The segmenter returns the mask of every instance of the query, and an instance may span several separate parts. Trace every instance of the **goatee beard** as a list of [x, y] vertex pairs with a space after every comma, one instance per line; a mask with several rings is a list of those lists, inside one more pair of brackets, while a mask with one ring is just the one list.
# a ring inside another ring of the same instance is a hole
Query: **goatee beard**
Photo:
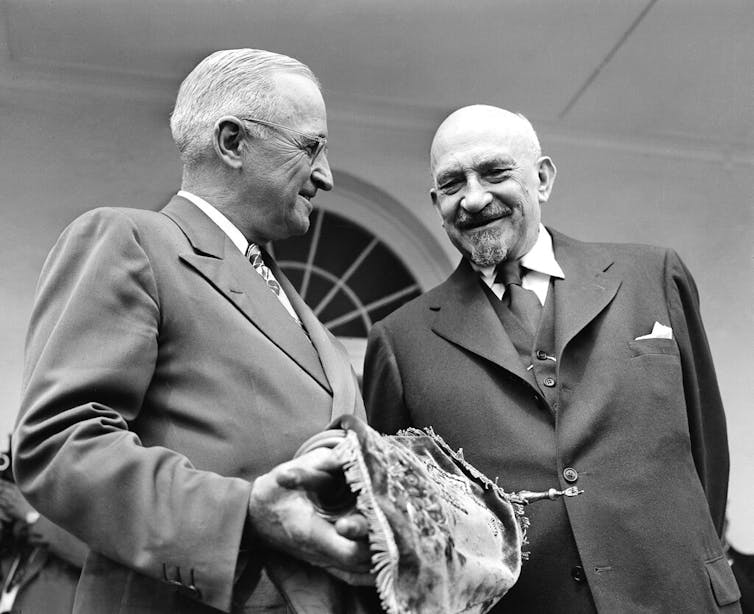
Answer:
[[491, 229], [485, 229], [474, 236], [469, 258], [475, 264], [480, 267], [496, 266], [507, 258], [508, 249], [501, 242], [497, 232]]

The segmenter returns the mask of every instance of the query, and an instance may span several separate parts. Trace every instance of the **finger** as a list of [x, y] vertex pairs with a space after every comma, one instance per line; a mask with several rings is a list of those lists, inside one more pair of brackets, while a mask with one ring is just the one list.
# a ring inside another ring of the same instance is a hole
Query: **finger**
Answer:
[[280, 465], [272, 472], [276, 474], [278, 484], [287, 488], [297, 488], [320, 491], [324, 489], [332, 488], [334, 476], [339, 476], [342, 481], [342, 463], [330, 449], [319, 448]]
[[368, 533], [369, 527], [367, 519], [361, 514], [354, 513], [338, 518], [334, 525], [337, 533], [343, 537], [353, 540], [364, 539], [368, 538]]
[[285, 468], [280, 468], [276, 473], [276, 478], [278, 485], [290, 489], [297, 489], [323, 491], [334, 487], [337, 483], [337, 476], [332, 473], [312, 468], [304, 467], [289, 467]]
[[320, 470], [327, 472], [333, 472], [342, 468], [343, 462], [339, 459], [332, 449], [328, 448], [317, 448], [281, 465], [282, 466], [297, 466]]
[[371, 555], [367, 541], [355, 541], [339, 535], [332, 524], [322, 519], [317, 519], [312, 526], [312, 538], [321, 554], [324, 560], [325, 566], [330, 566], [354, 573], [367, 573], [371, 566]]

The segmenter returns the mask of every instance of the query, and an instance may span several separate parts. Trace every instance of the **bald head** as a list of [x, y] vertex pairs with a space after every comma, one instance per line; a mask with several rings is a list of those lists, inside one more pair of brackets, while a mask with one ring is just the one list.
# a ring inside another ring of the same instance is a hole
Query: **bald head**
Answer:
[[536, 159], [542, 154], [537, 134], [528, 119], [522, 115], [495, 106], [478, 104], [463, 107], [450, 114], [439, 126], [434, 136], [430, 150], [430, 171], [434, 173], [438, 152], [445, 149], [452, 142], [454, 147], [459, 136], [463, 137], [470, 142], [477, 140], [480, 136], [493, 131], [506, 136], [509, 140], [511, 146], [532, 160]]
[[433, 183], [430, 196], [450, 239], [460, 252], [473, 263], [481, 267], [493, 266], [503, 261], [519, 259], [531, 249], [538, 237], [542, 204], [548, 200], [556, 172], [550, 157], [542, 156], [537, 136], [529, 121], [523, 116], [493, 106], [475, 105], [459, 109], [445, 119], [436, 132], [430, 151]]

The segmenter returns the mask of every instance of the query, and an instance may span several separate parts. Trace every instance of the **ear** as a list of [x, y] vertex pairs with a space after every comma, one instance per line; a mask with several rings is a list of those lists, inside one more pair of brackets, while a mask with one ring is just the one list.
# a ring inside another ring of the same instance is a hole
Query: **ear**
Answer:
[[540, 203], [546, 203], [549, 199], [553, 187], [557, 172], [557, 170], [552, 160], [549, 156], [542, 156], [537, 162], [537, 166], [539, 182], [538, 194]]
[[218, 120], [215, 124], [213, 135], [213, 145], [216, 153], [222, 162], [234, 169], [240, 169], [243, 164], [243, 158], [242, 153], [245, 131], [239, 120], [235, 117], [231, 116], [224, 116]]
[[437, 213], [442, 220], [442, 215], [439, 204], [437, 191], [435, 188], [431, 188], [429, 191], [431, 201], [434, 208]]

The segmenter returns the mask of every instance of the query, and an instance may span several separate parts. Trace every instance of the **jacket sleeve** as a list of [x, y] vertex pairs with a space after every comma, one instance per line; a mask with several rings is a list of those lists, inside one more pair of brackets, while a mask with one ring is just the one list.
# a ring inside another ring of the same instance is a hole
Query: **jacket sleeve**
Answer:
[[127, 214], [108, 208], [84, 214], [63, 233], [45, 263], [39, 282], [27, 340], [20, 415], [13, 441], [15, 478], [24, 495], [44, 515], [85, 542], [93, 550], [144, 575], [163, 581], [163, 569], [172, 580], [178, 568], [184, 581], [192, 577], [203, 601], [221, 610], [229, 610], [242, 530], [246, 519], [250, 486], [247, 481], [196, 469], [185, 456], [161, 446], [143, 446], [136, 432], [130, 428], [141, 414], [158, 358], [161, 312], [156, 280], [137, 227]]
[[48, 520], [44, 516], [40, 516], [31, 529], [31, 533], [36, 541], [43, 543], [49, 548], [50, 552], [80, 570], [82, 568], [88, 552], [88, 549], [85, 544], [69, 533]]
[[370, 331], [365, 358], [363, 384], [363, 389], [368, 423], [379, 432], [392, 435], [399, 430], [413, 425], [408, 410], [404, 403], [403, 384], [387, 328], [381, 323], [376, 323]]
[[672, 328], [680, 349], [685, 397], [693, 457], [698, 475], [705, 492], [712, 518], [718, 533], [722, 535], [726, 509], [729, 469], [729, 457], [726, 420], [709, 346], [701, 318], [698, 292], [691, 274], [674, 251], [668, 251], [665, 262], [665, 275]]

